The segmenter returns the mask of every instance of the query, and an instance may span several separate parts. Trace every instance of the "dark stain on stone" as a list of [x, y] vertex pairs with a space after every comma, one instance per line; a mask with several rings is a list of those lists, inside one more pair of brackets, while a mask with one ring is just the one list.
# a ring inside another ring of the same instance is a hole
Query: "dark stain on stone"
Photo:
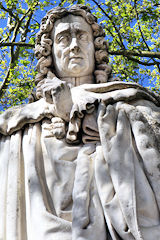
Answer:
[[160, 164], [158, 164], [157, 167], [160, 172]]

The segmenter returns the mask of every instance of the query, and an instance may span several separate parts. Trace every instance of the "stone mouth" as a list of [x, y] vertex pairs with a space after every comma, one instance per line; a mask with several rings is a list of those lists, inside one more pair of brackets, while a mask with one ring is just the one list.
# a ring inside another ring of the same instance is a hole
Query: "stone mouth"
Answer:
[[69, 60], [76, 59], [84, 59], [82, 57], [78, 56], [73, 56], [69, 58]]

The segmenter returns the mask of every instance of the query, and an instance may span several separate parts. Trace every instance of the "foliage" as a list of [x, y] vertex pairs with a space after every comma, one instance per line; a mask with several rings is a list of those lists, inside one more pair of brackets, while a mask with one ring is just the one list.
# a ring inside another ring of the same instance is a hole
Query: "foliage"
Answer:
[[0, 110], [8, 108], [8, 107], [26, 102], [27, 97], [32, 91], [35, 86], [34, 81], [34, 77], [36, 73], [35, 69], [36, 63], [33, 51], [36, 33], [39, 29], [40, 21], [42, 17], [41, 12], [45, 16], [45, 12], [48, 10], [48, 6], [52, 8], [57, 3], [53, 2], [52, 3], [48, 0], [41, 2], [37, 0], [8, 0], [2, 1], [0, 0], [0, 18], [1, 20], [0, 37], [0, 99], [1, 97], [0, 103], [1, 105]]
[[48, 0], [39, 2], [38, 0], [0, 0], [0, 16], [2, 24], [0, 26], [0, 83], [1, 83], [0, 92], [1, 99], [0, 101], [4, 108], [24, 102], [34, 87], [35, 66], [36, 62], [33, 55], [33, 50], [36, 32], [38, 31], [41, 18], [44, 16], [46, 11], [57, 5], [68, 6], [69, 4], [80, 3], [89, 5], [101, 24], [105, 30], [109, 45], [110, 63], [113, 68], [113, 73], [123, 79], [121, 80], [138, 82], [143, 85], [150, 86], [155, 92], [160, 93], [160, 21], [159, 17], [160, 5], [158, 0], [103, 0], [99, 1], [94, 0], [88, 1], [83, 0], [53, 1]]
[[151, 89], [160, 94], [160, 20], [159, 16], [160, 8], [159, 0], [120, 0], [104, 0], [98, 1], [94, 0], [88, 1], [81, 0], [75, 1], [76, 0], [67, 1], [65, 0], [61, 1], [61, 5], [66, 4], [66, 2], [70, 2], [70, 4], [80, 3], [89, 5], [92, 9], [92, 13], [95, 14], [105, 30], [109, 46], [110, 62], [113, 68], [113, 73], [125, 81], [134, 81], [146, 86], [151, 86]]

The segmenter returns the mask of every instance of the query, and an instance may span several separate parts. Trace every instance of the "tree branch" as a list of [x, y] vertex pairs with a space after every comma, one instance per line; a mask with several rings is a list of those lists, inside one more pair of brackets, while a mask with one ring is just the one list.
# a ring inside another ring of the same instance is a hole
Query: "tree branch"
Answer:
[[105, 15], [112, 23], [112, 24], [115, 29], [117, 33], [121, 43], [120, 46], [124, 49], [125, 49], [125, 45], [124, 45], [122, 37], [119, 31], [119, 30], [114, 22], [114, 21], [111, 16], [109, 16], [97, 1], [93, 0], [92, 0], [98, 7], [98, 8], [102, 9], [101, 10]]
[[129, 56], [125, 56], [127, 59], [137, 63], [141, 65], [148, 66], [152, 66], [156, 64], [154, 62], [148, 63], [150, 62], [143, 62], [133, 57]]
[[[32, 16], [33, 10], [32, 12], [31, 8], [28, 8], [24, 15], [19, 19], [20, 18], [17, 18], [15, 27], [13, 33], [12, 37], [11, 42], [8, 43], [0, 41], [0, 47], [8, 46], [12, 47], [10, 48], [10, 52], [11, 56], [8, 70], [6, 75], [0, 87], [0, 99], [4, 94], [4, 90], [7, 89], [7, 83], [9, 82], [9, 78], [11, 73], [11, 71], [16, 63], [15, 59], [18, 55], [18, 49], [14, 53], [14, 46], [21, 47], [23, 46], [28, 47], [34, 48], [34, 44], [31, 44], [27, 43], [20, 41], [22, 42], [15, 42], [17, 35], [23, 21], [28, 14], [29, 14], [29, 18], [27, 22], [25, 23], [25, 27], [27, 27], [27, 29], [25, 29], [24, 33], [23, 33], [26, 38], [27, 32], [28, 34], [28, 30], [29, 24]], [[2, 7], [1, 4], [0, 7]], [[28, 13], [31, 12], [30, 14]]]
[[13, 54], [13, 47], [12, 45], [10, 50], [11, 56], [9, 66], [7, 73], [0, 87], [0, 98], [4, 95], [4, 91], [2, 90], [5, 90], [7, 87], [8, 80], [11, 72], [13, 60], [14, 59]]
[[[20, 42], [25, 43], [27, 35], [27, 34], [29, 31], [29, 25], [33, 14], [32, 10], [29, 14], [28, 20], [25, 22], [24, 26], [24, 30], [21, 35], [20, 40]], [[15, 60], [17, 60], [19, 56], [20, 48], [21, 47], [17, 45], [14, 56], [15, 56]]]
[[24, 42], [10, 42], [8, 43], [0, 43], [0, 47], [9, 46], [15, 46], [26, 47], [33, 48], [34, 46], [34, 44], [32, 44]]
[[[110, 31], [110, 29], [105, 26], [105, 28], [110, 34], [114, 39], [115, 35]], [[119, 46], [121, 46], [120, 42], [116, 39], [115, 40]]]
[[30, 23], [33, 13], [32, 11], [29, 15], [29, 17], [24, 26], [25, 30], [21, 36], [21, 41], [24, 42], [26, 41], [26, 37], [28, 32], [29, 32], [29, 27]]
[[0, 1], [0, 8], [6, 12], [8, 12], [10, 16], [12, 16], [14, 18], [19, 21], [19, 18], [15, 15], [13, 14], [12, 10], [4, 7]]
[[[139, 18], [139, 14], [137, 10], [137, 0], [134, 0], [134, 7], [136, 15], [137, 22], [140, 33], [143, 41], [146, 46], [146, 48], [149, 50], [147, 51], [151, 51], [149, 46], [146, 41], [142, 31], [140, 22]], [[155, 66], [156, 64], [160, 73], [160, 66], [159, 65], [160, 63], [156, 63], [158, 62], [156, 61], [153, 59], [153, 60], [155, 64]]]
[[108, 51], [110, 55], [116, 55], [131, 56], [135, 56], [144, 57], [148, 57], [152, 59], [156, 58], [160, 59], [160, 52], [143, 51], [133, 50], [120, 50], [110, 51], [110, 50]]
[[148, 50], [149, 52], [150, 50], [150, 49], [146, 41], [145, 40], [141, 27], [139, 19], [139, 15], [137, 11], [137, 7], [136, 9], [137, 5], [137, 4], [136, 0], [134, 0], [134, 7], [136, 15], [137, 22], [138, 26], [142, 39]]

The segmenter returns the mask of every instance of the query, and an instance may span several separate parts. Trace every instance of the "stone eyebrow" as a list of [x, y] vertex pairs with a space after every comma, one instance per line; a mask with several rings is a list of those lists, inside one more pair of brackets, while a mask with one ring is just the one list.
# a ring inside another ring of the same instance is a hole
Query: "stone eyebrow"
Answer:
[[81, 26], [74, 26], [74, 30], [77, 32], [81, 32], [85, 33], [86, 32], [87, 34], [88, 31]]
[[56, 34], [56, 41], [59, 36], [70, 32], [70, 28], [66, 28], [68, 29], [65, 29], [61, 31]]
[[[58, 40], [59, 36], [63, 35], [67, 33], [70, 33], [71, 32], [71, 28], [66, 28], [68, 29], [65, 29], [61, 31], [56, 34], [56, 40]], [[77, 27], [75, 28], [74, 28], [76, 33], [87, 33], [87, 31], [81, 28]]]
[[76, 32], [79, 33], [85, 33], [89, 32], [85, 30], [80, 28], [81, 29], [76, 29]]

